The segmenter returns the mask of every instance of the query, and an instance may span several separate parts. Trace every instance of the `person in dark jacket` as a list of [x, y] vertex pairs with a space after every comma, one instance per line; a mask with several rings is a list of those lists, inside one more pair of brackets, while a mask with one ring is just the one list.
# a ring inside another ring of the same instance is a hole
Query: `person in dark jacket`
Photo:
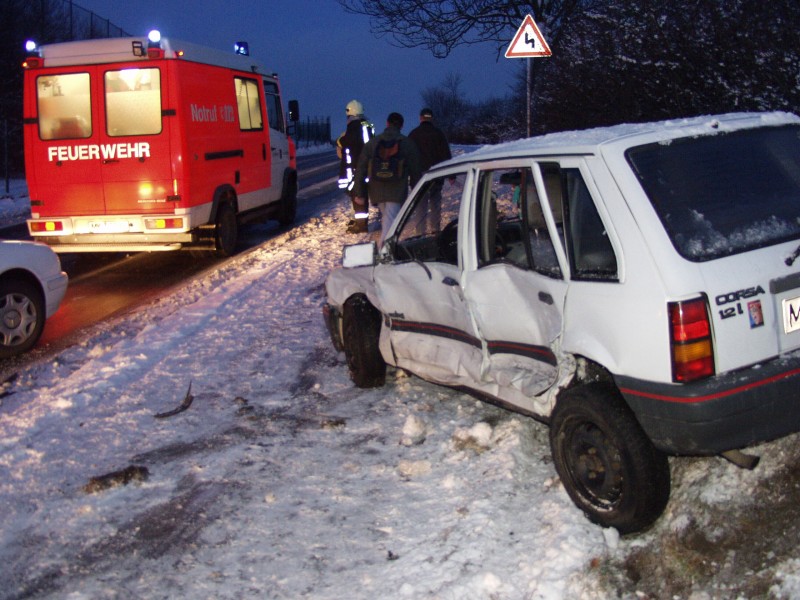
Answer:
[[[424, 173], [433, 166], [452, 157], [449, 143], [444, 132], [433, 124], [433, 114], [431, 109], [426, 107], [420, 111], [420, 124], [410, 132], [408, 137], [413, 140], [419, 150], [421, 161], [421, 168]], [[432, 185], [426, 200], [428, 204], [426, 221], [429, 232], [438, 230], [440, 222], [443, 180], [438, 178]]]
[[[382, 230], [379, 244], [383, 243], [389, 228], [393, 222], [408, 194], [409, 186], [413, 187], [421, 177], [419, 152], [415, 144], [400, 132], [404, 122], [402, 115], [393, 111], [387, 118], [386, 128], [383, 132], [369, 141], [364, 147], [360, 155], [356, 171], [354, 188], [356, 205], [366, 210], [368, 200], [380, 209]], [[380, 153], [382, 148], [388, 148], [393, 153], [391, 159], [386, 159], [385, 164], [396, 165], [399, 170], [397, 176], [384, 175], [375, 169], [381, 162]]]
[[374, 135], [374, 130], [372, 125], [364, 115], [363, 105], [358, 100], [352, 100], [346, 106], [347, 124], [345, 132], [337, 139], [337, 151], [340, 161], [339, 188], [345, 190], [349, 197], [353, 208], [353, 217], [347, 225], [347, 232], [352, 233], [366, 233], [368, 229], [368, 208], [360, 208], [355, 205], [354, 182], [355, 169], [361, 152], [364, 146]]
[[433, 124], [433, 114], [431, 108], [423, 108], [420, 113], [420, 124], [407, 135], [416, 145], [420, 154], [420, 165], [423, 172], [427, 171], [434, 165], [438, 163], [451, 158], [451, 151], [447, 138], [443, 131]]

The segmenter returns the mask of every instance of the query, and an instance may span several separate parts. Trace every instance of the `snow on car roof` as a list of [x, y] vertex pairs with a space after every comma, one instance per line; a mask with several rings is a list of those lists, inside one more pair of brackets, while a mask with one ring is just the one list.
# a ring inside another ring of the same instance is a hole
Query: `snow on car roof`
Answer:
[[480, 147], [473, 152], [462, 155], [437, 165], [436, 169], [466, 162], [546, 154], [595, 154], [601, 146], [622, 142], [625, 147], [658, 141], [663, 141], [681, 137], [705, 135], [715, 132], [723, 132], [765, 126], [775, 126], [800, 122], [800, 116], [787, 112], [765, 112], [761, 113], [733, 113], [667, 120], [655, 122], [625, 124], [581, 130], [559, 132]]

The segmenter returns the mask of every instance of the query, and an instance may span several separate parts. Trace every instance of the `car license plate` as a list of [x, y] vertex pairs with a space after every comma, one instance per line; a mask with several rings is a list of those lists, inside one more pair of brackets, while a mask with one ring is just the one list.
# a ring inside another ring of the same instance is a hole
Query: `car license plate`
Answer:
[[800, 297], [796, 297], [794, 298], [782, 300], [782, 306], [784, 330], [786, 334], [799, 330], [800, 330]]

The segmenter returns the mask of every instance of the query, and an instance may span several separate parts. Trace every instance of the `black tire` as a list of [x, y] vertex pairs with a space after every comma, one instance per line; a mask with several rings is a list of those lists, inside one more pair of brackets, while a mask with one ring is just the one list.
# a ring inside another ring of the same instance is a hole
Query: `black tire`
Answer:
[[45, 322], [45, 312], [44, 299], [41, 292], [36, 285], [22, 280], [11, 279], [0, 282], [0, 358], [6, 358], [20, 354], [32, 348], [41, 336]]
[[288, 226], [293, 225], [296, 219], [297, 207], [297, 182], [295, 177], [289, 176], [285, 182], [280, 203], [280, 209], [277, 220], [281, 226]]
[[384, 385], [386, 373], [386, 364], [379, 350], [379, 339], [381, 324], [381, 313], [372, 306], [364, 296], [359, 295], [348, 299], [343, 308], [343, 344], [351, 379], [358, 388], [372, 388]]
[[215, 252], [217, 256], [226, 257], [232, 256], [235, 252], [238, 241], [238, 225], [237, 216], [233, 205], [229, 202], [224, 202], [219, 207], [217, 213], [214, 232]]
[[556, 469], [570, 497], [591, 521], [605, 527], [614, 527], [622, 534], [640, 531], [652, 524], [662, 513], [668, 502], [670, 491], [670, 472], [667, 456], [655, 448], [614, 386], [610, 384], [596, 383], [573, 388], [561, 394], [552, 415], [550, 426], [550, 443]]

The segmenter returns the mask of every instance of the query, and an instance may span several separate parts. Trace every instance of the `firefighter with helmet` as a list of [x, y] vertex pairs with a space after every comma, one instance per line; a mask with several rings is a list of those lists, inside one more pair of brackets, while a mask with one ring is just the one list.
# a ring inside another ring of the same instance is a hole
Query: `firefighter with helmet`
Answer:
[[353, 217], [348, 224], [347, 233], [366, 233], [368, 229], [368, 207], [356, 205], [354, 201], [354, 176], [359, 156], [366, 142], [374, 136], [374, 130], [372, 125], [364, 115], [363, 105], [358, 100], [351, 100], [346, 106], [347, 126], [345, 131], [337, 140], [337, 150], [340, 160], [340, 167], [339, 188], [345, 190], [350, 198], [353, 209]]

